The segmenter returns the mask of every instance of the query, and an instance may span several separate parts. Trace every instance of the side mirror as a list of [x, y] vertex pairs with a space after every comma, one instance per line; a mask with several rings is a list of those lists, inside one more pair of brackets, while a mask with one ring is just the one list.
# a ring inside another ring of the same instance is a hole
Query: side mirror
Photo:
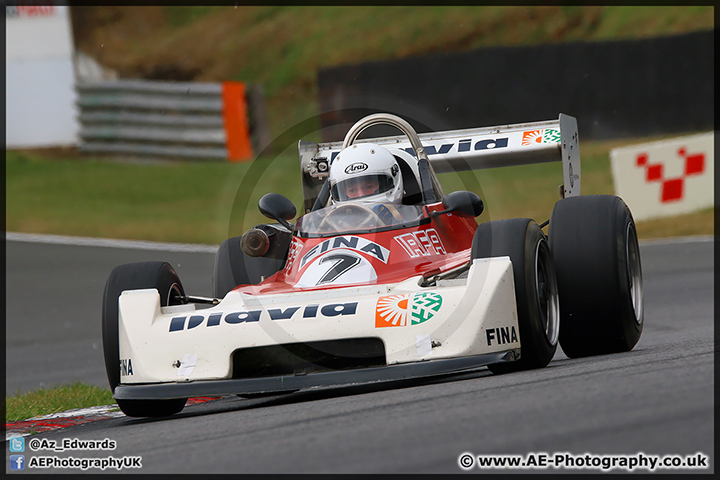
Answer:
[[444, 211], [435, 212], [435, 216], [446, 213], [460, 213], [469, 216], [475, 217], [481, 214], [484, 209], [484, 205], [481, 199], [475, 193], [467, 191], [458, 191], [447, 194], [443, 199], [442, 203], [445, 208]]
[[277, 221], [289, 230], [293, 231], [293, 227], [286, 221], [293, 219], [296, 214], [296, 209], [293, 203], [283, 195], [275, 193], [267, 193], [259, 200], [258, 207], [261, 213], [267, 217]]

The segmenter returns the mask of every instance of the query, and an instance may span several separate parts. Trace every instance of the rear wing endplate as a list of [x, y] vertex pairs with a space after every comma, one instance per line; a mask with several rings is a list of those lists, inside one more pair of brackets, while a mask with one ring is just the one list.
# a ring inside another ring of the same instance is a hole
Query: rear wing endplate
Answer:
[[[563, 169], [562, 197], [580, 195], [580, 163], [578, 130], [576, 118], [561, 113], [557, 120], [498, 126], [424, 133], [418, 135], [432, 167], [436, 173], [442, 173], [561, 161]], [[304, 195], [307, 209], [311, 206], [328, 174], [331, 163], [342, 148], [342, 142], [313, 143], [301, 140], [298, 145], [303, 176]], [[399, 136], [359, 139], [355, 143], [371, 142], [387, 147], [405, 150], [412, 155], [416, 155], [407, 137]]]

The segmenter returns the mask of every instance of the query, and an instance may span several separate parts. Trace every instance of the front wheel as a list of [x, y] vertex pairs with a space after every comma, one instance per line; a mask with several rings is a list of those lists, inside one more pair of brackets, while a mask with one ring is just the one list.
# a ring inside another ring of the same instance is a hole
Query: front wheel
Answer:
[[187, 398], [179, 399], [149, 400], [117, 400], [117, 404], [125, 415], [131, 417], [159, 417], [168, 416], [182, 411], [186, 403]]
[[[104, 360], [110, 388], [112, 392], [121, 381], [120, 369], [119, 344], [118, 299], [124, 290], [148, 289], [153, 288], [157, 290], [160, 296], [161, 306], [165, 306], [181, 304], [184, 290], [179, 278], [172, 266], [166, 262], [142, 262], [121, 265], [113, 269], [106, 283], [103, 300], [102, 315], [102, 333]], [[171, 415], [182, 410], [187, 399], [171, 399], [169, 400], [118, 400], [117, 404], [126, 415], [136, 417], [150, 417]]]
[[537, 223], [530, 219], [517, 218], [488, 222], [479, 225], [475, 233], [472, 249], [472, 259], [481, 258], [509, 256], [512, 263], [521, 349], [521, 356], [519, 361], [491, 365], [487, 367], [494, 373], [501, 373], [545, 367], [552, 359], [557, 349], [559, 329], [559, 300], [554, 265], [547, 239]]

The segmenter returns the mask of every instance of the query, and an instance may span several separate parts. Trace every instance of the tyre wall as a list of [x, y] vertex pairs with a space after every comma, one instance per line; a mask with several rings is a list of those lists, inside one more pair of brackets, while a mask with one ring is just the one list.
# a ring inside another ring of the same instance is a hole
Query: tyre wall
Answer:
[[[708, 130], [713, 129], [714, 81], [714, 30], [637, 40], [569, 43], [514, 47], [490, 47], [462, 53], [442, 54], [329, 68], [318, 72], [319, 100], [324, 141], [342, 140], [348, 124], [369, 113], [386, 112], [403, 116], [420, 132], [528, 122], [555, 119], [562, 113], [577, 117], [581, 138], [598, 140]], [[397, 131], [388, 127], [374, 127], [373, 135], [397, 135]]]

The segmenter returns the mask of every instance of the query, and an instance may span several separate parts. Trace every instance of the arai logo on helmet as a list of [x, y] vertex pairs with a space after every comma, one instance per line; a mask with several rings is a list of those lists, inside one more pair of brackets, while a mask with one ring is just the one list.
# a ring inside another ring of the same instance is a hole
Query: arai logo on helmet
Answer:
[[361, 162], [357, 162], [347, 166], [344, 170], [346, 174], [349, 174], [361, 172], [367, 170], [368, 166], [367, 164]]

